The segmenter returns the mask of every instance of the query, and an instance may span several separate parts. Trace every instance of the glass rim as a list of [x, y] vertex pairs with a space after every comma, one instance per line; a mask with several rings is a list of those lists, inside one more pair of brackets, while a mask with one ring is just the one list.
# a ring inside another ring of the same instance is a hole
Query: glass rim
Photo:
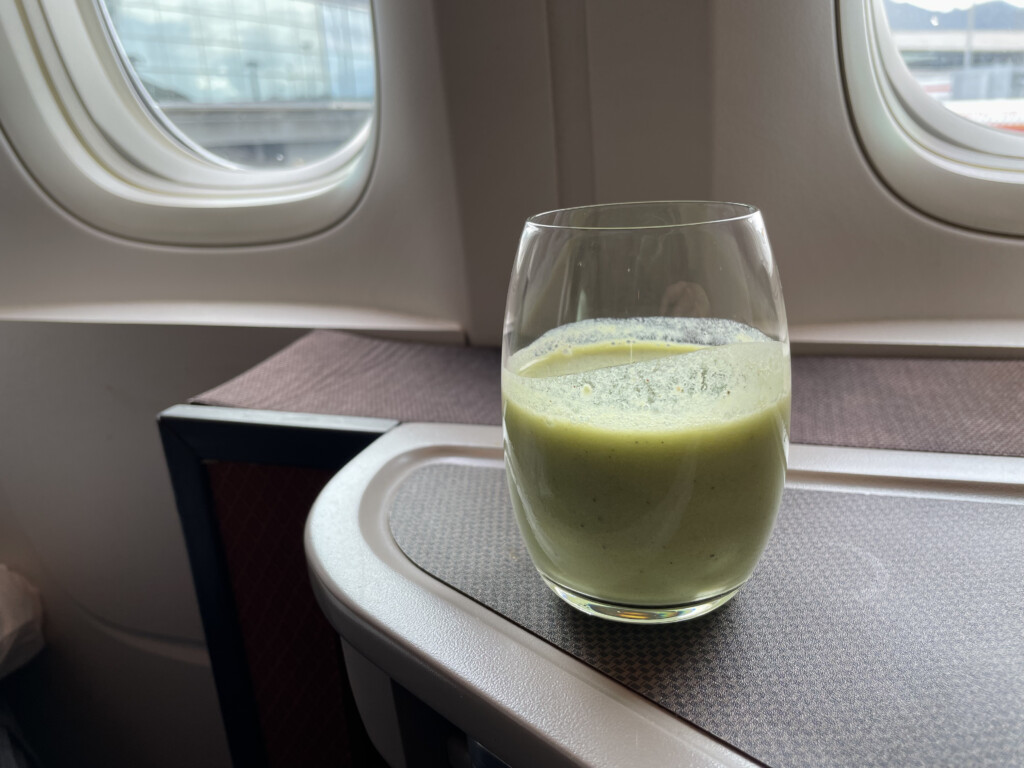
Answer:
[[[588, 231], [647, 230], [668, 229], [716, 224], [742, 220], [761, 214], [760, 209], [751, 204], [711, 200], [656, 200], [592, 204], [551, 210], [535, 214], [526, 219], [526, 224], [537, 228]], [[545, 222], [544, 219], [551, 219], [559, 215], [579, 211], [592, 211], [647, 207], [650, 206], [675, 206], [679, 208], [702, 206], [718, 206], [734, 209], [736, 215], [711, 216], [699, 220], [659, 224], [591, 225], [567, 224]]]

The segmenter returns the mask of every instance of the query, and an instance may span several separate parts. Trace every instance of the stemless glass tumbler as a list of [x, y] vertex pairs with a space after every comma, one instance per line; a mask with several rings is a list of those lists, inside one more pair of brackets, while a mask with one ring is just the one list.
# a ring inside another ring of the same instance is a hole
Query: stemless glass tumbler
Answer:
[[584, 612], [625, 622], [662, 623], [698, 617], [728, 602], [751, 575], [773, 528], [785, 478], [790, 400], [789, 344], [781, 287], [760, 213], [749, 205], [713, 202], [651, 202], [592, 206], [542, 213], [526, 221], [510, 284], [503, 336], [502, 387], [505, 461], [513, 505], [525, 544], [541, 577], [561, 598]]

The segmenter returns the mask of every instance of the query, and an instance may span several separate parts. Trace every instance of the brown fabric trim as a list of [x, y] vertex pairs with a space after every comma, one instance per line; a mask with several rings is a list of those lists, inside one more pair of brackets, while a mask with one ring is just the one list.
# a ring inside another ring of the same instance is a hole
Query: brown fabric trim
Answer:
[[[989, 360], [807, 356], [793, 358], [792, 442], [826, 445], [1024, 457], [1024, 360]], [[500, 353], [497, 349], [458, 347], [368, 338], [338, 331], [314, 331], [244, 374], [193, 399], [194, 403], [275, 410], [390, 418], [404, 421], [500, 424]]]

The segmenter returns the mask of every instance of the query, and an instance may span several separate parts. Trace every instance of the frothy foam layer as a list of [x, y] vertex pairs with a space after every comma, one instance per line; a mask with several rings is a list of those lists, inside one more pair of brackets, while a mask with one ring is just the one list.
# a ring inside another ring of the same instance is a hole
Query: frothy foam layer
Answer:
[[557, 351], [598, 343], [647, 341], [704, 346], [716, 346], [757, 341], [772, 341], [769, 337], [749, 326], [732, 320], [712, 318], [643, 317], [619, 319], [590, 319], [564, 325], [547, 332], [511, 357], [519, 363], [508, 367], [513, 370], [520, 370], [531, 361]]
[[776, 405], [789, 393], [788, 347], [741, 323], [720, 319], [648, 318], [623, 320], [589, 320], [555, 329], [512, 357], [503, 373], [504, 396], [552, 423], [560, 421], [609, 429], [637, 429], [654, 430], [692, 428], [734, 420]]

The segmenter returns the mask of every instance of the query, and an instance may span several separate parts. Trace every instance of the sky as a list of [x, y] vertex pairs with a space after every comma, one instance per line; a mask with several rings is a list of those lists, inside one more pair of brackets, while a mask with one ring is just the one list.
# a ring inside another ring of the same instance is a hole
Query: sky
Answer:
[[[894, 0], [894, 2], [909, 4], [935, 12], [945, 12], [957, 9], [965, 9], [977, 4], [974, 0]], [[1024, 7], [1024, 0], [1002, 0], [1008, 4], [1020, 7]]]

